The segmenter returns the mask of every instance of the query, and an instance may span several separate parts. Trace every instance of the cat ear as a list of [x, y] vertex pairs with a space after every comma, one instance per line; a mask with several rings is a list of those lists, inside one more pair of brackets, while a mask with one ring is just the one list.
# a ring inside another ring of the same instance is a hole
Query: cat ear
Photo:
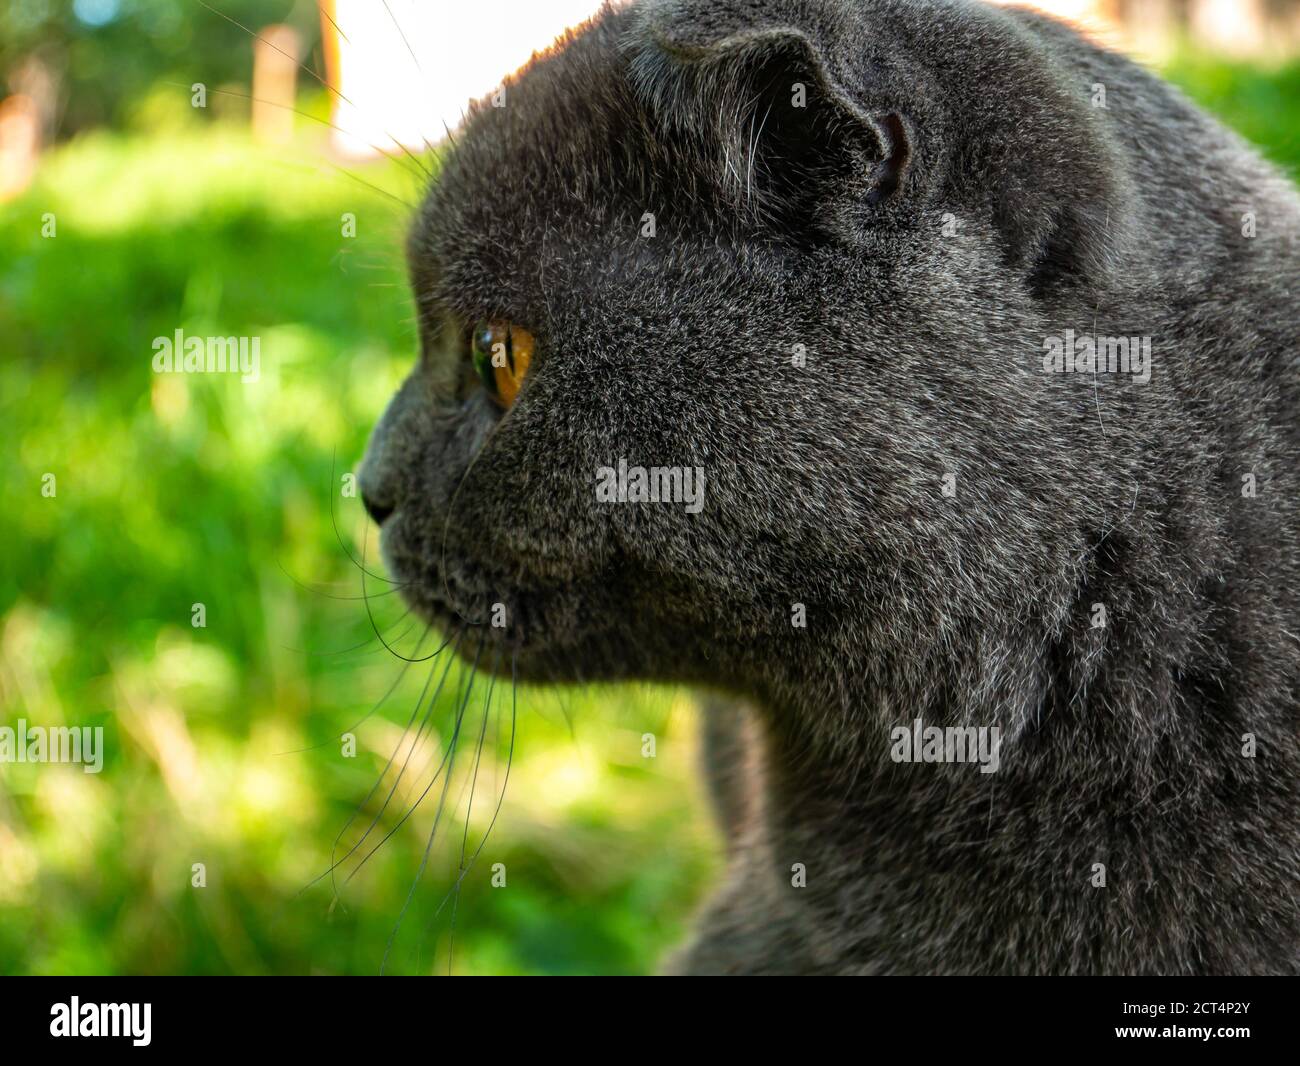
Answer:
[[631, 78], [637, 93], [658, 121], [709, 170], [716, 186], [733, 206], [768, 219], [783, 219], [798, 228], [814, 222], [830, 228], [868, 213], [878, 214], [905, 197], [914, 178], [915, 128], [908, 116], [885, 104], [873, 108], [849, 92], [838, 76], [831, 46], [834, 28], [780, 19], [776, 3], [757, 16], [751, 4], [661, 0], [642, 7], [627, 40]]
[[813, 223], [840, 231], [894, 221], [915, 223], [940, 204], [989, 219], [1001, 239], [1003, 255], [1035, 294], [1046, 295], [1068, 286], [1104, 289], [1122, 283], [1136, 236], [1127, 207], [1138, 200], [1097, 110], [1062, 92], [1054, 71], [1045, 70], [1025, 37], [976, 37], [981, 46], [1006, 52], [997, 65], [952, 63], [937, 77], [929, 54], [915, 45], [906, 18], [864, 22], [863, 5], [783, 0], [644, 0], [632, 10], [625, 43], [634, 89], [654, 117], [680, 136], [672, 143], [677, 157], [692, 149], [730, 205], [765, 218], [788, 217], [793, 233]]

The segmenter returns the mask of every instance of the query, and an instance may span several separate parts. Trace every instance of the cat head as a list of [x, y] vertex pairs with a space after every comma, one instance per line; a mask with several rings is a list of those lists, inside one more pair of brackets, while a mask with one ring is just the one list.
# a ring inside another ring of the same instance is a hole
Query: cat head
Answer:
[[1060, 562], [1123, 495], [1109, 482], [1084, 491], [1059, 458], [1087, 435], [1082, 407], [1042, 377], [1042, 342], [1052, 309], [1085, 305], [1117, 284], [1112, 266], [1125, 233], [1121, 180], [1086, 108], [1044, 70], [1028, 34], [1006, 14], [965, 5], [674, 0], [605, 10], [471, 109], [411, 230], [408, 255], [421, 326], [421, 358], [376, 429], [360, 479], [392, 572], [419, 613], [510, 652], [521, 675], [545, 679], [651, 677], [793, 694], [819, 679], [905, 670], [998, 607], [1010, 617], [1056, 609], [1070, 576]]

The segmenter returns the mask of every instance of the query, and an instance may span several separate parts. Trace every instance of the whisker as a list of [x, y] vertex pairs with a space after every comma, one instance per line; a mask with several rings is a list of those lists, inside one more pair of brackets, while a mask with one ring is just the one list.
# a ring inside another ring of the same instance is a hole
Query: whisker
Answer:
[[458, 866], [459, 874], [454, 886], [456, 901], [453, 905], [453, 909], [448, 942], [448, 972], [450, 976], [453, 959], [455, 916], [460, 894], [460, 886], [466, 871], [465, 857], [472, 816], [472, 811], [490, 713], [495, 677], [495, 661], [492, 676], [489, 682], [488, 694], [485, 700], [479, 736], [477, 743], [474, 766], [469, 785], [469, 796], [466, 806]]
[[417, 210], [417, 205], [395, 194], [361, 178], [344, 167], [331, 163], [332, 167], [352, 180], [389, 199], [412, 211]]
[[[460, 731], [473, 686], [473, 682], [484, 642], [480, 640], [470, 677], [470, 682], [448, 746], [449, 759], [438, 806], [418, 870], [386, 946], [380, 970], [383, 974], [394, 941], [425, 871], [438, 828], [445, 810], [446, 799], [453, 775]], [[436, 775], [402, 821], [418, 807], [436, 779]], [[493, 674], [489, 679], [488, 699], [490, 699], [495, 678]]]
[[[325, 591], [318, 586], [313, 586], [298, 579], [287, 570], [281, 562], [277, 560], [277, 566], [286, 577], [301, 589], [324, 598], [342, 601], [361, 601], [364, 596], [345, 596], [333, 594]], [[378, 593], [372, 594], [372, 599], [388, 596], [400, 591], [401, 585], [396, 584], [394, 588]]]
[[[397, 744], [380, 774], [365, 797], [349, 817], [337, 835], [331, 849], [331, 864], [324, 872], [310, 882], [299, 891], [300, 895], [326, 877], [330, 876], [333, 884], [335, 897], [338, 898], [338, 887], [334, 879], [335, 872], [364, 842], [385, 811], [397, 785], [396, 781], [386, 798], [383, 806], [360, 839], [352, 846], [344, 856], [336, 861], [335, 856], [342, 839], [357, 817], [371, 800], [388, 774], [419, 712], [437, 666], [433, 666], [403, 732], [402, 740]], [[428, 706], [431, 709], [438, 699], [455, 657], [453, 647], [453, 654], [449, 656], [437, 688]], [[408, 660], [402, 669], [404, 673], [412, 660]], [[418, 733], [412, 744], [412, 750], [420, 737]], [[375, 707], [366, 717], [374, 713]], [[391, 688], [396, 689], [396, 681]], [[426, 722], [429, 715], [426, 709]]]
[[[399, 165], [414, 177], [421, 177], [432, 181], [432, 172], [422, 165], [419, 160], [399, 144], [417, 167], [419, 171], [412, 171], [404, 165], [402, 158], [386, 151], [379, 146], [364, 140], [361, 136], [343, 128], [329, 120], [297, 108], [292, 105], [257, 97], [251, 94], [213, 87], [208, 89], [209, 93], [241, 99], [264, 106], [276, 107], [325, 126], [344, 135], [361, 141], [373, 150]], [[188, 85], [164, 80], [161, 84], [188, 90]]]
[[361, 568], [361, 584], [367, 615], [377, 638], [394, 657], [414, 662], [419, 662], [434, 658], [443, 650], [451, 640], [450, 636], [434, 651], [425, 657], [410, 659], [398, 651], [385, 639], [374, 618], [370, 600], [367, 594], [366, 577], [367, 571], [364, 565], [368, 536], [363, 539], [362, 563]]
[[[379, 710], [382, 705], [390, 698], [400, 684], [409, 669], [410, 663], [405, 661], [399, 670], [395, 679], [387, 690], [365, 715], [350, 727], [317, 745], [276, 753], [277, 755], [292, 754], [297, 754], [314, 751], [341, 740], [344, 735], [354, 732]], [[427, 626], [417, 646], [417, 651], [427, 637], [431, 627]]]
[[325, 8], [325, 6], [318, 0], [317, 7], [320, 14], [324, 18], [329, 22], [331, 26], [346, 43], [352, 44], [337, 23]]
[[419, 73], [423, 76], [423, 71], [415, 52], [412, 48], [408, 39], [397, 20], [392, 11], [387, 0], [382, 0], [383, 5], [400, 37], [407, 49]]
[[[416, 210], [416, 205], [400, 197], [389, 191], [365, 181], [346, 169], [331, 163], [332, 168], [354, 181], [364, 186], [371, 191], [382, 195], [399, 203], [410, 212]], [[271, 157], [273, 162], [284, 168], [319, 175], [333, 176], [318, 166], [312, 166], [282, 158]]]
[[[374, 643], [376, 638], [372, 635], [362, 642], [341, 649], [327, 650], [311, 650], [288, 645], [279, 645], [287, 650], [311, 657], [332, 657], [345, 655], [365, 648]], [[411, 613], [409, 606], [402, 614], [385, 628], [390, 629], [394, 628], [408, 617]], [[394, 639], [394, 643], [399, 642], [419, 622], [410, 624]]]
[[370, 858], [391, 838], [419, 807], [442, 773], [444, 768], [448, 769], [448, 781], [451, 775], [451, 769], [454, 765], [454, 756], [457, 741], [471, 694], [479, 660], [484, 643], [480, 641], [469, 677], [453, 728], [452, 737], [434, 775], [419, 796], [397, 822], [365, 856], [349, 874], [344, 883], [350, 882]]
[[[464, 859], [465, 843], [463, 837], [459, 875], [456, 882], [439, 904], [430, 921], [436, 921], [437, 917], [453, 893], [458, 894], [462, 883], [479, 858], [497, 821], [502, 808], [513, 762], [517, 728], [517, 681], [516, 677], [517, 653], [512, 651], [511, 664], [511, 729], [504, 776], [497, 797], [497, 802], [490, 820], [478, 845], [467, 864]], [[453, 903], [452, 931], [449, 940], [449, 972], [451, 964], [451, 946], [454, 935], [454, 907]], [[467, 810], [466, 823], [466, 837], [469, 822]], [[482, 742], [480, 738], [480, 757]], [[495, 744], [499, 744], [499, 737]], [[471, 791], [471, 805], [473, 796]]]
[[[335, 511], [333, 487], [337, 463], [337, 449], [335, 449], [332, 456], [329, 494], [331, 523], [338, 544], [348, 558], [364, 575], [369, 572], [365, 570], [365, 566], [354, 557], [343, 540], [337, 523]], [[401, 583], [393, 581], [382, 575], [370, 573], [369, 576], [389, 584], [401, 587]]]
[[[195, 0], [198, 4], [246, 32], [252, 37], [283, 56], [315, 80], [328, 91], [360, 113], [355, 103], [316, 72], [305, 65], [295, 57], [230, 16], [213, 7], [204, 0]], [[385, 136], [402, 150], [406, 149], [388, 130], [384, 130]]]
[[[434, 696], [425, 707], [425, 713], [411, 741], [401, 767], [379, 809], [362, 835], [339, 861], [339, 866], [363, 846], [387, 811], [398, 788], [409, 767], [410, 760], [423, 737], [449, 672], [453, 660], [449, 660]], [[367, 798], [367, 802], [388, 774], [410, 731], [415, 716], [414, 714], [404, 730], [402, 737]], [[345, 880], [345, 884], [350, 881], [374, 852], [394, 834], [390, 831], [358, 863]], [[410, 814], [409, 809], [397, 824], [401, 825]], [[459, 680], [457, 702], [460, 698]]]

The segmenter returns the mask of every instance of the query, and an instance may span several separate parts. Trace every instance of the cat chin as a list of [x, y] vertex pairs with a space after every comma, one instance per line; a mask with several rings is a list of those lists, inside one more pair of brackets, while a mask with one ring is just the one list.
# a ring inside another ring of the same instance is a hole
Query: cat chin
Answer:
[[[538, 684], [576, 684], [649, 679], [654, 673], [638, 652], [638, 644], [625, 634], [592, 627], [547, 623], [537, 596], [516, 599], [525, 604], [512, 619], [507, 611], [504, 625], [492, 625], [492, 606], [480, 601], [477, 608], [451, 602], [438, 584], [406, 583], [400, 594], [413, 613], [432, 628], [425, 653], [444, 647], [465, 662], [476, 666], [476, 671], [503, 679]], [[549, 602], [556, 615], [571, 619], [575, 605], [584, 601], [580, 590], [572, 598], [562, 594]]]
[[476, 666], [477, 672], [506, 680], [547, 685], [562, 685], [625, 680], [640, 676], [633, 673], [628, 662], [620, 656], [610, 654], [610, 644], [604, 637], [594, 634], [578, 634], [565, 639], [531, 640], [488, 625], [467, 623], [463, 618], [446, 612], [430, 617], [420, 613], [439, 635], [434, 648], [443, 644], [465, 663]]
[[524, 596], [517, 594], [495, 599], [484, 595], [456, 597], [445, 582], [425, 571], [418, 578], [403, 577], [399, 593], [412, 612], [439, 634], [436, 647], [444, 644], [469, 663], [478, 660], [478, 670], [510, 678], [512, 669], [520, 680], [561, 683], [589, 679], [595, 671], [592, 649], [600, 644], [600, 636], [550, 621], [553, 616], [569, 617], [572, 613], [561, 594]]
[[477, 657], [479, 670], [510, 678], [512, 666], [518, 679], [542, 683], [562, 683], [625, 678], [630, 668], [627, 637], [590, 621], [619, 616], [610, 612], [611, 582], [601, 575], [572, 576], [562, 581], [533, 574], [530, 584], [491, 573], [472, 559], [432, 549], [424, 535], [396, 515], [385, 524], [381, 541], [382, 558], [405, 605], [439, 637], [427, 643], [428, 650], [445, 643], [470, 663]]

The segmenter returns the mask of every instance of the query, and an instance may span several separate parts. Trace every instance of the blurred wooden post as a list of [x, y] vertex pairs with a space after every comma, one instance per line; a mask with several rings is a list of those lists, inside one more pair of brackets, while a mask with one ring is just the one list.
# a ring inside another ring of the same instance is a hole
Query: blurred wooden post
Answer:
[[282, 143], [292, 138], [299, 43], [298, 33], [290, 26], [279, 24], [263, 28], [254, 44], [252, 124], [254, 135], [261, 142]]
[[332, 113], [337, 95], [341, 89], [341, 74], [339, 30], [336, 17], [336, 0], [316, 0], [321, 17], [321, 39], [325, 70], [325, 80], [328, 87]]
[[1279, 32], [1281, 47], [1289, 54], [1293, 54], [1300, 50], [1300, 3], [1294, 3], [1281, 15], [1280, 34]]
[[0, 100], [0, 203], [9, 200], [22, 193], [30, 182], [35, 171], [41, 140], [39, 109], [34, 101], [26, 95], [16, 94]]
[[1124, 7], [1125, 34], [1139, 55], [1156, 60], [1163, 58], [1175, 41], [1176, 17], [1174, 0], [1126, 0]]

